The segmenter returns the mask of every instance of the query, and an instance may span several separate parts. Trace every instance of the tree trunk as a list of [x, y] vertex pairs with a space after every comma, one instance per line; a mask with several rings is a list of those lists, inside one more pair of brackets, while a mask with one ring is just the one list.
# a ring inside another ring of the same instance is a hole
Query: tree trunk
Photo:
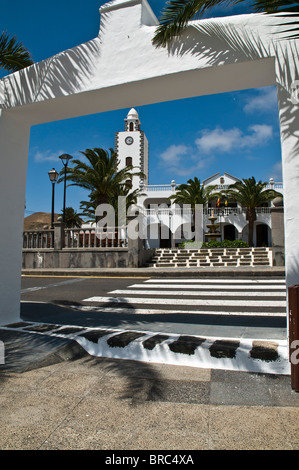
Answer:
[[246, 219], [248, 222], [248, 245], [251, 247], [253, 247], [253, 241], [254, 223], [255, 219], [256, 221], [256, 216], [255, 209], [247, 209], [246, 215]]

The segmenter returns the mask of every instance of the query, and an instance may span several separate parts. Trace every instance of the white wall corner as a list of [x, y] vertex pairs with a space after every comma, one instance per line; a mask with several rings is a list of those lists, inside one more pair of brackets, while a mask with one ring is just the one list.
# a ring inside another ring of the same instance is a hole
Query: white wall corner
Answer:
[[143, 25], [148, 26], [157, 26], [159, 22], [149, 4], [146, 0], [115, 0], [105, 4], [100, 8], [101, 20], [101, 27], [105, 28], [106, 21], [109, 19], [109, 21], [114, 19], [112, 15], [116, 18], [123, 10], [126, 16], [126, 20], [125, 24], [122, 24], [122, 28], [127, 24], [128, 26], [133, 23], [137, 26]]

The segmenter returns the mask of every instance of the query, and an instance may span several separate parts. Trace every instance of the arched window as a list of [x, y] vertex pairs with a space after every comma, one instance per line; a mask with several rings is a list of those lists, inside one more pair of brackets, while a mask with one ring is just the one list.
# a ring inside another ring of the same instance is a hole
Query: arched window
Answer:
[[132, 157], [126, 157], [126, 166], [132, 166]]
[[133, 122], [130, 122], [129, 126], [129, 130], [132, 131], [134, 131], [134, 126]]
[[127, 188], [132, 188], [132, 182], [129, 178], [128, 181], [127, 179], [125, 183]]

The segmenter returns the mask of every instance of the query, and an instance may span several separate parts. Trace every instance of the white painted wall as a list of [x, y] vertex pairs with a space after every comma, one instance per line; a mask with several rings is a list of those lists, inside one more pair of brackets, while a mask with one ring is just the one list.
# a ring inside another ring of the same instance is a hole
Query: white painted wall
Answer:
[[[0, 251], [2, 272], [0, 292], [0, 324], [16, 320], [19, 315], [20, 270], [21, 266], [21, 236], [23, 219], [29, 127], [35, 124], [95, 113], [196, 96], [277, 84], [281, 135], [285, 205], [287, 285], [299, 282], [299, 247], [297, 243], [297, 234], [299, 230], [298, 193], [299, 176], [297, 159], [299, 143], [299, 128], [298, 103], [292, 101], [292, 81], [298, 77], [298, 41], [278, 40], [279, 36], [273, 36], [271, 32], [279, 30], [280, 18], [262, 15], [245, 15], [193, 22], [181, 39], [168, 49], [156, 49], [151, 42], [157, 22], [145, 0], [124, 1], [117, 0], [101, 8], [101, 26], [99, 36], [95, 39], [0, 80], [0, 90], [1, 184], [1, 199], [8, 202], [6, 208], [1, 207], [1, 220], [4, 231], [9, 226], [9, 234], [2, 236]], [[12, 233], [11, 226], [16, 228]]]

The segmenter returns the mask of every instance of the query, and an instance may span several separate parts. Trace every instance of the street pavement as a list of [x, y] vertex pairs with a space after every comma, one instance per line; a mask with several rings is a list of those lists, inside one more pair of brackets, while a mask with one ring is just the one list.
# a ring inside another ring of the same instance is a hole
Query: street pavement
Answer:
[[[266, 449], [299, 450], [299, 394], [290, 388], [290, 375], [271, 372], [221, 369], [207, 363], [192, 365], [196, 352], [201, 350], [210, 337], [213, 341], [205, 351], [224, 364], [232, 363], [237, 339], [257, 341], [262, 339], [264, 347], [256, 347], [255, 352], [265, 356], [252, 358], [258, 363], [269, 364], [277, 362], [277, 348], [267, 349], [265, 345], [285, 341], [286, 327], [283, 311], [285, 299], [280, 285], [272, 279], [265, 292], [265, 283], [238, 283], [246, 287], [247, 301], [242, 303], [242, 294], [230, 294], [229, 284], [220, 295], [220, 286], [211, 289], [211, 295], [203, 295], [211, 285], [206, 278], [205, 288], [201, 292], [199, 284], [186, 278], [168, 280], [148, 278], [134, 279], [43, 277], [22, 277], [22, 323], [0, 328], [0, 339], [5, 347], [5, 364], [0, 365], [1, 408], [0, 449], [52, 449], [143, 450], [160, 451], [235, 449]], [[108, 343], [107, 357], [95, 357], [85, 345], [96, 348]], [[128, 348], [135, 352], [141, 349], [147, 353], [136, 360], [133, 354], [128, 361], [123, 352]], [[162, 357], [164, 363], [150, 359], [150, 354], [157, 349], [167, 354]], [[183, 302], [156, 302], [156, 299], [177, 299]], [[254, 295], [250, 299], [250, 292], [264, 292], [264, 296]], [[184, 365], [183, 357], [191, 359], [188, 365]], [[143, 333], [140, 337], [129, 336], [135, 332]], [[172, 363], [164, 361], [170, 357], [175, 358]], [[120, 358], [115, 357], [117, 351], [122, 351]], [[219, 337], [228, 341], [219, 343]], [[223, 303], [214, 302], [221, 297]]]

